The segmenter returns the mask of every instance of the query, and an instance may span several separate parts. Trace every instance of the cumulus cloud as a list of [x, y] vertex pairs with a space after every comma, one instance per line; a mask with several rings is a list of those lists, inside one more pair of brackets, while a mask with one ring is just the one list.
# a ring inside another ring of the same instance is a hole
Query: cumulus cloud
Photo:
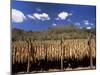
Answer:
[[86, 27], [86, 29], [91, 29], [91, 27]]
[[55, 19], [57, 20], [62, 19], [60, 20], [65, 20], [67, 17], [72, 15], [72, 13], [64, 12], [65, 11], [59, 13], [57, 18]]
[[31, 15], [27, 15], [28, 18], [36, 20], [35, 19], [35, 17]]
[[66, 12], [62, 12], [58, 14], [58, 17], [62, 19], [63, 21], [65, 19], [70, 15]]
[[21, 11], [16, 9], [12, 9], [12, 22], [19, 23], [23, 22], [26, 18], [26, 17], [22, 11], [21, 13]]
[[58, 25], [54, 23], [52, 25], [54, 26]]
[[48, 14], [46, 13], [38, 14], [40, 13], [34, 13], [33, 15], [36, 19], [44, 21], [45, 20], [50, 20], [50, 18]]
[[85, 20], [83, 21], [85, 25], [89, 25], [90, 24], [88, 20]]
[[50, 20], [50, 18], [48, 14], [46, 13], [40, 13], [42, 14], [38, 13], [33, 13], [32, 15], [28, 15], [27, 14], [28, 18], [32, 19], [36, 19], [44, 21], [46, 20]]
[[93, 23], [88, 21], [90, 20], [84, 20], [83, 23], [88, 26], [90, 25], [93, 26], [95, 24]]

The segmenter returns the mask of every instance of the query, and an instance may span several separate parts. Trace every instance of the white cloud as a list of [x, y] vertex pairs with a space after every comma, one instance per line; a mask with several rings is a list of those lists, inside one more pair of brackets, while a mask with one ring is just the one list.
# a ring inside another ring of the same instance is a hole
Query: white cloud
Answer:
[[28, 18], [36, 20], [35, 19], [35, 17], [31, 15], [27, 15]]
[[90, 24], [88, 20], [85, 20], [83, 21], [85, 25], [89, 25]]
[[58, 17], [62, 19], [63, 20], [64, 20], [70, 15], [66, 12], [62, 12], [58, 14]]
[[67, 19], [68, 22], [71, 22], [71, 19]]
[[92, 26], [95, 24], [91, 23], [89, 24]]
[[91, 27], [86, 27], [86, 29], [91, 29]]
[[40, 12], [42, 10], [40, 8], [36, 8], [36, 10]]
[[58, 17], [54, 19], [56, 20], [61, 20], [58, 18]]
[[54, 23], [52, 25], [54, 26], [58, 25]]
[[26, 18], [26, 17], [23, 12], [20, 11], [16, 9], [12, 9], [12, 22], [19, 23], [23, 22]]
[[74, 24], [79, 26], [82, 25], [78, 22], [77, 22]]
[[40, 13], [34, 13], [33, 15], [36, 19], [44, 21], [45, 20], [50, 20], [50, 18], [48, 14], [46, 13], [38, 14]]
[[33, 13], [32, 15], [30, 14], [27, 15], [28, 18], [35, 20], [35, 19], [45, 21], [46, 20], [50, 20], [50, 18], [48, 14], [46, 13], [40, 13], [42, 14], [38, 13]]
[[55, 19], [57, 20], [62, 19], [60, 20], [65, 20], [67, 17], [72, 15], [72, 13], [64, 12], [65, 11], [59, 13], [57, 18]]

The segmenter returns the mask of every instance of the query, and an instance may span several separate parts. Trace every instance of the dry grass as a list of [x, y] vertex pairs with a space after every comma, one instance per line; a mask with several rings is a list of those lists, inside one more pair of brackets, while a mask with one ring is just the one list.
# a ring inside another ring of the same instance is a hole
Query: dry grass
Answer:
[[[50, 61], [55, 60], [60, 60], [61, 58], [61, 47], [60, 40], [55, 41], [51, 40], [46, 40], [48, 41], [31, 41], [28, 46], [28, 43], [25, 41], [16, 41], [12, 43], [12, 55], [13, 65], [16, 62], [20, 62], [22, 63], [27, 62], [28, 56], [28, 50], [30, 50], [29, 56], [31, 61], [34, 62], [37, 60], [44, 60], [46, 59]], [[90, 53], [89, 55], [89, 49], [90, 51], [88, 44], [88, 40], [86, 39], [71, 39], [67, 40], [64, 40], [63, 45], [63, 58], [66, 59], [70, 59], [68, 58], [73, 59], [73, 58], [77, 59], [81, 59], [80, 60], [84, 58], [85, 57], [89, 57]], [[95, 58], [96, 56], [96, 46], [95, 39], [92, 39], [91, 42], [90, 46], [92, 53], [92, 57]]]

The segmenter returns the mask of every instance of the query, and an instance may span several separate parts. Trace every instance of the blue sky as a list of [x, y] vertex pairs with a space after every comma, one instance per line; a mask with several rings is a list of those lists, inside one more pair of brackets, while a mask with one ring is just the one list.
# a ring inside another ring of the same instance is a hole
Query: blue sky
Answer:
[[78, 27], [80, 28], [85, 27], [88, 29], [94, 28], [96, 25], [96, 7], [94, 6], [83, 5], [79, 5], [63, 4], [47, 3], [30, 2], [18, 1], [12, 1], [12, 28], [16, 28], [23, 29], [28, 31], [30, 30], [34, 31], [41, 30], [45, 30], [49, 28], [49, 27], [53, 27], [63, 25], [73, 24]]

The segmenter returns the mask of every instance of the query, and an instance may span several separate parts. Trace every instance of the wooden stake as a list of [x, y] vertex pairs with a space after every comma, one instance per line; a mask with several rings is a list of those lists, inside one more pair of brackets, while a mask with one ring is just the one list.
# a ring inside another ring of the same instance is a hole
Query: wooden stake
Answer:
[[63, 37], [62, 35], [61, 42], [61, 71], [63, 71]]
[[93, 62], [92, 55], [91, 42], [92, 35], [91, 35], [88, 41], [89, 51], [90, 64], [90, 69], [94, 68], [93, 67]]
[[27, 67], [27, 73], [29, 73], [30, 69], [30, 47], [31, 43], [30, 45], [31, 42], [29, 38], [29, 42], [27, 39], [28, 47], [28, 56]]

